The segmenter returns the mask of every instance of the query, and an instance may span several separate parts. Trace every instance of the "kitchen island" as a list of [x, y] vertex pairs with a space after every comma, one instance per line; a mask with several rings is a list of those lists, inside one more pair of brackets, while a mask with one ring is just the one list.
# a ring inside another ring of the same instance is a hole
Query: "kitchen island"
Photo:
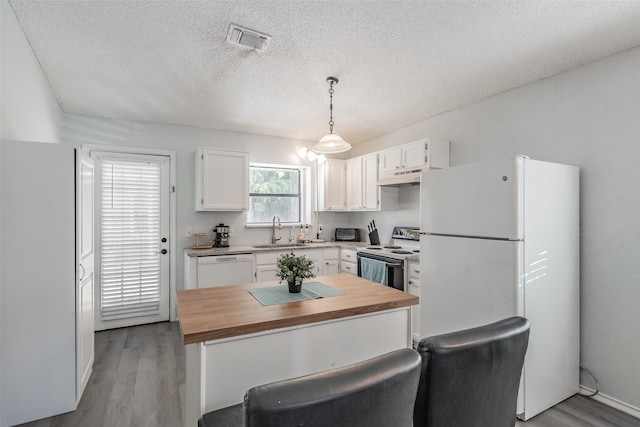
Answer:
[[185, 417], [187, 425], [196, 425], [199, 417], [205, 412], [242, 402], [245, 392], [253, 386], [322, 371], [354, 363], [394, 350], [411, 346], [411, 306], [418, 304], [418, 297], [348, 274], [320, 276], [310, 280], [322, 283], [343, 294], [337, 296], [263, 306], [248, 290], [253, 288], [274, 286], [278, 282], [267, 282], [179, 291], [177, 295], [180, 324], [186, 351], [186, 364]]

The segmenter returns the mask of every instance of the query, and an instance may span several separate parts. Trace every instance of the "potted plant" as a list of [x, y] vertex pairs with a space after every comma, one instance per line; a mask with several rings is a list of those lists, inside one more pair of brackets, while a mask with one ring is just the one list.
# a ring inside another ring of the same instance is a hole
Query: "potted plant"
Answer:
[[280, 255], [277, 260], [277, 264], [278, 270], [275, 274], [283, 281], [287, 281], [289, 288], [289, 292], [294, 293], [300, 293], [303, 279], [312, 278], [316, 276], [312, 273], [313, 262], [304, 255], [296, 256], [293, 252]]

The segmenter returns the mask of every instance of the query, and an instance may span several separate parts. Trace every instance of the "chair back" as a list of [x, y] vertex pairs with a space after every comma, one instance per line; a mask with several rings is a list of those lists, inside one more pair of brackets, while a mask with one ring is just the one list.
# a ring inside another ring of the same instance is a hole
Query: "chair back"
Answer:
[[402, 349], [371, 359], [341, 368], [252, 388], [246, 393], [244, 405], [245, 411], [245, 422], [247, 426], [266, 427], [270, 426], [341, 427], [367, 426], [372, 427], [404, 426], [411, 427], [414, 403], [420, 375], [421, 359], [417, 352], [409, 349]]
[[515, 426], [519, 384], [529, 337], [529, 322], [523, 317], [512, 317], [491, 324], [446, 334], [425, 338], [419, 342], [417, 349], [422, 359], [421, 376], [414, 411], [414, 427], [480, 426], [509, 427]]

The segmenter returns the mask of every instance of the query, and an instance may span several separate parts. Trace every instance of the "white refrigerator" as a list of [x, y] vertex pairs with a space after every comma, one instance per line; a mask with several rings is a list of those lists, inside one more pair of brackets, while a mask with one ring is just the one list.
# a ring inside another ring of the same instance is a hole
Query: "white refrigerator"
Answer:
[[94, 358], [93, 291], [93, 163], [86, 154], [69, 145], [1, 140], [0, 145], [0, 223], [1, 227], [0, 252], [0, 326], [0, 427], [10, 426], [75, 410], [91, 374]]
[[531, 322], [530, 336], [518, 398], [518, 417], [526, 420], [577, 393], [579, 384], [579, 172], [577, 167], [532, 160], [522, 155], [512, 158], [423, 172], [421, 179], [421, 243], [420, 330], [415, 334], [425, 337], [486, 324], [514, 315], [523, 316]]

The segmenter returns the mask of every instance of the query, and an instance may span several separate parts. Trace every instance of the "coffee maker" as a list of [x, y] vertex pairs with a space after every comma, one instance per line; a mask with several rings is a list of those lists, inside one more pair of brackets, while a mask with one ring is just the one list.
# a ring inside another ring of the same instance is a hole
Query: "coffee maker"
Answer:
[[215, 226], [213, 230], [216, 234], [214, 241], [214, 247], [220, 248], [225, 247], [229, 247], [229, 235], [230, 227], [224, 224], [220, 224]]

